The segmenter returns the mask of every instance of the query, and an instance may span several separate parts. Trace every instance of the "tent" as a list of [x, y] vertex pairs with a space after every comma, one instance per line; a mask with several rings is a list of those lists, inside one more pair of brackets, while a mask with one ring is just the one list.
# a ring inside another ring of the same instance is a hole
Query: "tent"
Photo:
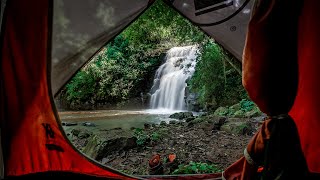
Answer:
[[85, 0], [35, 0], [31, 1], [1, 0], [1, 46], [0, 90], [1, 94], [0, 117], [1, 142], [0, 175], [5, 178], [54, 177], [84, 177], [92, 179], [253, 179], [262, 177], [264, 179], [296, 179], [319, 178], [320, 168], [320, 143], [319, 139], [320, 123], [317, 112], [320, 108], [319, 58], [320, 46], [320, 29], [319, 12], [320, 2], [315, 0], [299, 0], [295, 1], [283, 0], [262, 1], [258, 0], [254, 3], [248, 0], [163, 0], [208, 34], [243, 63], [243, 84], [252, 99], [269, 117], [244, 151], [244, 156], [228, 168], [222, 173], [212, 174], [165, 176], [149, 176], [133, 177], [101, 165], [82, 154], [71, 145], [62, 129], [57, 111], [53, 102], [53, 97], [74, 74], [104, 45], [139, 16], [152, 4], [154, 0], [103, 0], [99, 1]]

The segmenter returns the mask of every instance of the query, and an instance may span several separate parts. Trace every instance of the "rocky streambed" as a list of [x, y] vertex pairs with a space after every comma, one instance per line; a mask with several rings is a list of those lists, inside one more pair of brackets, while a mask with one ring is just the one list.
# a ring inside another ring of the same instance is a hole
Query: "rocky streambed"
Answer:
[[[159, 124], [150, 124], [146, 123], [143, 128], [137, 128], [133, 127], [129, 130], [119, 128], [109, 129], [97, 128], [93, 131], [92, 125], [85, 124], [79, 125], [64, 123], [65, 130], [68, 137], [77, 148], [86, 155], [102, 164], [132, 175], [147, 175], [153, 173], [150, 168], [149, 161], [155, 154], [160, 155], [160, 161], [164, 168], [157, 174], [171, 174], [183, 164], [187, 166], [190, 162], [203, 163], [217, 167], [217, 170], [223, 170], [242, 156], [244, 149], [253, 135], [258, 129], [263, 118], [235, 118], [212, 115], [204, 115], [196, 117], [189, 113], [180, 113], [170, 116], [179, 120], [173, 120], [168, 123], [163, 121]], [[173, 154], [174, 163], [170, 160]]]

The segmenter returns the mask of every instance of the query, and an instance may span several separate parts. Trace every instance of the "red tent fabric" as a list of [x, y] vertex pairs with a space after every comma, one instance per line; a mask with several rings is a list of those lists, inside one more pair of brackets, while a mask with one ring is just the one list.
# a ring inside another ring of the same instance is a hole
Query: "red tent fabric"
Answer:
[[[224, 175], [227, 179], [251, 179], [258, 176], [259, 165], [265, 165], [265, 161], [269, 158], [268, 167], [267, 171], [271, 171], [279, 168], [291, 168], [291, 179], [296, 179], [319, 178], [307, 172], [316, 173], [320, 173], [319, 154], [319, 142], [316, 137], [319, 136], [319, 128], [320, 122], [316, 115], [317, 110], [320, 107], [318, 101], [319, 97], [319, 83], [317, 79], [320, 75], [317, 69], [319, 67], [319, 33], [320, 23], [318, 23], [319, 12], [316, 7], [320, 4], [313, 1], [297, 1], [293, 2], [292, 1], [257, 1], [256, 9], [250, 21], [247, 38], [243, 59], [243, 83], [251, 98], [258, 104], [259, 108], [271, 117], [263, 123], [261, 128], [248, 145], [243, 158], [225, 170]], [[270, 148], [270, 144], [277, 142], [278, 149], [276, 147]], [[279, 134], [272, 139], [272, 134]], [[290, 113], [292, 119], [286, 114]], [[265, 171], [267, 167], [263, 167]]]
[[299, 34], [298, 45], [298, 70], [299, 74], [297, 95], [293, 106], [290, 112], [290, 114], [294, 119], [298, 129], [303, 152], [307, 161], [310, 172], [320, 172], [320, 141], [318, 140], [320, 129], [320, 120], [318, 114], [320, 107], [320, 83], [319, 79], [320, 75], [320, 54], [319, 56], [320, 48], [320, 22], [319, 20], [320, 14], [319, 10], [320, 2], [315, 0], [304, 1], [302, 13], [300, 17], [298, 33]]
[[[5, 99], [4, 98], [5, 115], [1, 122], [4, 126], [2, 133], [4, 153], [5, 176], [16, 176], [48, 171], [61, 171], [122, 179], [135, 179], [101, 166], [97, 165], [74, 149], [62, 132], [61, 127], [56, 120], [56, 115], [52, 110], [50, 91], [48, 84], [47, 72], [50, 67], [48, 67], [47, 59], [49, 50], [48, 43], [48, 24], [51, 18], [48, 10], [50, 1], [42, 0], [37, 0], [32, 3], [25, 1], [9, 1], [7, 5], [8, 11], [4, 33], [4, 40], [2, 54], [2, 75], [3, 79]], [[40, 8], [35, 11], [30, 11], [34, 6], [35, 3]]]

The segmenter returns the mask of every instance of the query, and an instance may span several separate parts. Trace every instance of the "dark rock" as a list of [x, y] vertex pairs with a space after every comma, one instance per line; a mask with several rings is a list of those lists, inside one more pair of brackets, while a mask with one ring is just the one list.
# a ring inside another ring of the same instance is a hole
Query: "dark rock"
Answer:
[[185, 121], [188, 122], [189, 122], [195, 119], [195, 117], [188, 117], [188, 119], [187, 117]]
[[93, 123], [89, 122], [83, 122], [82, 125], [85, 126], [90, 127], [94, 127], [97, 126]]
[[215, 117], [213, 120], [213, 130], [220, 130], [221, 126], [226, 122], [226, 117]]
[[177, 124], [177, 121], [173, 120], [169, 121], [169, 124]]
[[221, 126], [220, 130], [233, 134], [247, 135], [251, 135], [254, 130], [254, 129], [250, 123], [251, 122], [245, 121], [231, 121], [227, 120], [229, 121], [225, 123], [225, 124]]
[[78, 124], [75, 122], [62, 122], [62, 124], [61, 122], [62, 126], [75, 126]]
[[152, 124], [146, 123], [144, 123], [144, 129], [150, 129], [151, 125]]
[[179, 112], [177, 113], [172, 114], [168, 117], [170, 118], [182, 120], [182, 119], [186, 119], [190, 117], [193, 117], [193, 113], [191, 112]]
[[208, 116], [208, 113], [207, 112], [203, 112], [199, 114], [199, 117], [204, 117]]
[[193, 121], [191, 121], [187, 123], [187, 127], [190, 127], [194, 125], [196, 123]]
[[185, 92], [185, 100], [188, 111], [193, 111], [197, 112], [200, 111], [201, 107], [201, 106], [198, 102], [199, 94], [195, 93], [190, 93], [189, 88], [190, 87], [186, 87]]
[[86, 130], [81, 130], [77, 137], [81, 139], [84, 139], [90, 137], [92, 133]]
[[78, 137], [79, 134], [81, 130], [79, 129], [72, 129], [71, 132], [71, 134], [77, 137]]
[[161, 121], [160, 124], [160, 126], [166, 126], [168, 124], [164, 121]]
[[135, 137], [115, 137], [117, 138], [107, 140], [102, 142], [99, 147], [95, 158], [96, 160], [100, 160], [104, 157], [112, 153], [113, 152], [118, 151], [131, 149], [138, 146], [137, 145], [136, 141], [138, 139]]

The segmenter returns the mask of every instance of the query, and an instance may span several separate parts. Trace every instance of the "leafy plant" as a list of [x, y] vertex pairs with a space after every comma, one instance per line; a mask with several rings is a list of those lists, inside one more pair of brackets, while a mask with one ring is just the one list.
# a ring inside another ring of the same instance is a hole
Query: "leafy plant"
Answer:
[[246, 99], [242, 99], [240, 102], [241, 110], [245, 112], [251, 111], [255, 106], [254, 102], [251, 101]]
[[179, 168], [175, 170], [171, 173], [174, 174], [197, 174], [208, 173], [212, 173], [221, 172], [222, 170], [217, 167], [217, 166], [213, 164], [209, 164], [205, 163], [197, 162], [190, 161], [189, 164], [186, 165], [182, 164], [177, 167]]
[[153, 132], [151, 135], [150, 139], [153, 141], [157, 141], [161, 139], [161, 137], [159, 133], [157, 132]]
[[134, 135], [137, 139], [136, 141], [137, 145], [141, 146], [145, 144], [149, 138], [149, 136], [143, 131], [144, 130], [140, 128], [136, 128], [135, 130], [134, 128]]

